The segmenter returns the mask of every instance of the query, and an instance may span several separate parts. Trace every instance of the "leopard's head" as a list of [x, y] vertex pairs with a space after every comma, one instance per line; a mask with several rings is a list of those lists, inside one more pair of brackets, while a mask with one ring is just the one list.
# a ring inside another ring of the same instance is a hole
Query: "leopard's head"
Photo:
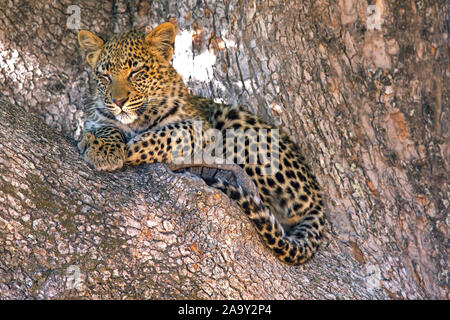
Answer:
[[79, 31], [78, 40], [81, 47], [87, 51], [86, 61], [91, 65], [97, 85], [96, 96], [102, 100], [108, 111], [119, 121], [128, 125], [137, 119], [141, 109], [151, 102], [165, 97], [172, 86], [171, 81], [178, 81], [180, 77], [177, 77], [175, 70], [171, 67], [170, 62], [173, 52], [176, 31], [174, 25], [170, 23], [163, 23], [148, 34], [136, 31], [132, 31], [118, 35], [107, 41], [86, 30]]

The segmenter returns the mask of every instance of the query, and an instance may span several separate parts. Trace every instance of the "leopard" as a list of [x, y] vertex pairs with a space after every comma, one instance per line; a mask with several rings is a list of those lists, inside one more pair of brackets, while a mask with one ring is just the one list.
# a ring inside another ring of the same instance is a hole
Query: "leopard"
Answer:
[[[218, 145], [211, 154], [215, 156], [225, 153], [228, 159], [240, 166], [256, 187], [256, 193], [248, 190], [242, 186], [217, 177], [205, 177], [204, 181], [209, 186], [219, 190], [236, 202], [253, 224], [261, 240], [281, 262], [295, 266], [301, 265], [312, 258], [323, 240], [325, 221], [323, 195], [317, 179], [298, 146], [285, 132], [251, 111], [245, 106], [220, 103], [208, 98], [197, 96], [191, 93], [172, 64], [177, 29], [172, 22], [164, 22], [149, 32], [134, 30], [114, 35], [108, 41], [85, 29], [78, 32], [78, 43], [86, 52], [86, 59], [91, 68], [95, 86], [89, 102], [78, 148], [84, 160], [96, 170], [113, 172], [125, 166], [153, 163], [173, 163], [202, 152], [212, 145]], [[250, 134], [227, 140], [226, 135], [231, 131], [264, 133], [264, 135]], [[259, 152], [271, 157], [270, 163], [255, 154]]]

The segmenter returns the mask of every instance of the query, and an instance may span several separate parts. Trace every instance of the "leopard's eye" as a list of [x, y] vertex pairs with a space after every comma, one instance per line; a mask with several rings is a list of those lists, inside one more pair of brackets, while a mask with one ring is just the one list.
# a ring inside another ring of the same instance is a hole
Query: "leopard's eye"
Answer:
[[131, 71], [128, 77], [128, 79], [130, 79], [137, 75], [138, 74], [142, 71], [143, 71], [143, 67], [139, 67], [141, 68], [138, 68], [134, 70]]
[[101, 80], [109, 82], [111, 81], [111, 76], [107, 73], [98, 73], [100, 72], [96, 73], [97, 78], [100, 80]]

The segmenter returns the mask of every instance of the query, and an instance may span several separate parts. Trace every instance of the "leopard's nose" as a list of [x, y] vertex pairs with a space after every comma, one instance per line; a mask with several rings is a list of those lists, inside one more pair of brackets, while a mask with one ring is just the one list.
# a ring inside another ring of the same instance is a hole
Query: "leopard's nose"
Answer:
[[125, 103], [127, 102], [128, 98], [127, 96], [126, 98], [118, 99], [114, 99], [113, 97], [112, 102], [115, 104], [119, 107], [122, 108]]

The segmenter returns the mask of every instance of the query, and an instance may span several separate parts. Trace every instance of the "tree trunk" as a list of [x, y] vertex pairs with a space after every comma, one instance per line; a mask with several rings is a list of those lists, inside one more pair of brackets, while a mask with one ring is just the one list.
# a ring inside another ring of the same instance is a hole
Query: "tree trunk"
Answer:
[[[353, 1], [152, 1], [47, 1], [37, 2], [0, 0], [0, 283], [0, 298], [227, 298], [268, 299], [448, 299], [448, 229], [450, 140], [449, 135], [449, 64], [448, 33], [449, 5], [444, 1]], [[75, 37], [81, 27], [106, 37], [132, 27], [151, 29], [167, 19], [178, 24], [179, 31], [173, 63], [194, 93], [231, 103], [248, 104], [251, 110], [287, 131], [303, 149], [326, 194], [328, 227], [326, 240], [312, 260], [299, 268], [282, 265], [262, 244], [250, 222], [232, 201], [190, 174], [173, 173], [161, 164], [126, 168], [116, 173], [95, 172], [83, 162], [75, 147], [84, 117], [84, 101], [89, 91], [89, 70]]]

